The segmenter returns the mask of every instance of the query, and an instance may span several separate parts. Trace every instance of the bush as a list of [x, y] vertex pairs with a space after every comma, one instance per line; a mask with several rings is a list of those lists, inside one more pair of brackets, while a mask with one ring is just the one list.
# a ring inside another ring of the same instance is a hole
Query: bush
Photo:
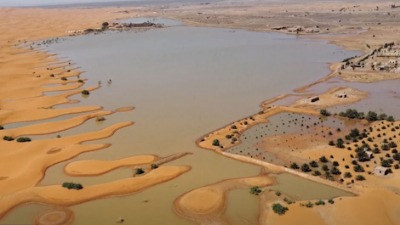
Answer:
[[220, 143], [218, 139], [214, 139], [216, 140], [213, 140], [212, 145], [215, 146], [220, 146]]
[[302, 171], [305, 172], [310, 172], [311, 170], [308, 164], [303, 164], [301, 168]]
[[285, 213], [288, 209], [287, 207], [280, 205], [282, 204], [276, 203], [272, 205], [272, 207], [273, 211], [279, 215], [281, 215], [285, 214]]
[[320, 176], [321, 174], [321, 172], [317, 170], [315, 170], [312, 175], [316, 176]]
[[0, 125], [0, 130], [4, 130], [4, 127]]
[[3, 140], [8, 141], [12, 141], [15, 139], [13, 137], [9, 136], [5, 136], [4, 135]]
[[156, 164], [151, 164], [151, 169], [157, 169], [159, 166]]
[[290, 167], [292, 169], [297, 169], [295, 170], [299, 169], [299, 168], [298, 164], [294, 163], [292, 163]]
[[340, 148], [344, 148], [345, 146], [344, 147], [344, 143], [343, 139], [339, 138], [338, 140], [337, 138], [336, 147]]
[[62, 185], [62, 187], [69, 189], [79, 190], [83, 189], [83, 186], [82, 185], [78, 183], [68, 182], [64, 182]]
[[328, 161], [328, 159], [324, 156], [323, 156], [319, 158], [319, 161], [323, 163], [327, 163]]
[[89, 95], [91, 93], [87, 90], [84, 90], [80, 93], [83, 95]]
[[361, 181], [365, 180], [365, 177], [361, 175], [357, 175], [355, 179], [358, 181]]
[[369, 111], [367, 114], [366, 119], [370, 122], [379, 120], [378, 119], [378, 117], [376, 112]]
[[334, 200], [333, 199], [329, 199], [328, 202], [328, 203], [333, 204], [334, 204]]
[[68, 79], [65, 77], [61, 77], [62, 82], [63, 81], [67, 81]]
[[254, 186], [250, 188], [250, 193], [254, 195], [259, 195], [262, 191], [259, 186]]
[[318, 200], [320, 201], [315, 202], [315, 205], [318, 205], [316, 206], [321, 205], [325, 205], [325, 202], [322, 200]]
[[333, 167], [331, 170], [331, 173], [335, 175], [340, 175], [341, 173], [341, 172], [337, 167]]
[[141, 168], [136, 168], [135, 174], [138, 175], [145, 173], [145, 171]]
[[309, 202], [304, 205], [308, 208], [312, 208], [313, 207], [313, 203]]
[[229, 134], [228, 133], [225, 137], [228, 139], [231, 139], [233, 135]]
[[85, 82], [81, 79], [80, 79], [76, 82], [83, 83]]
[[237, 129], [237, 126], [236, 125], [232, 125], [231, 128], [232, 129]]
[[281, 196], [281, 192], [280, 191], [276, 191], [275, 194], [277, 196]]
[[357, 172], [365, 172], [364, 168], [360, 165], [355, 165], [354, 167], [354, 171]]
[[329, 141], [328, 145], [329, 144], [331, 146], [335, 146], [335, 143], [333, 140]]
[[325, 109], [321, 109], [320, 112], [321, 115], [324, 116], [329, 116], [332, 114]]
[[319, 166], [317, 162], [313, 160], [313, 161], [310, 162], [309, 165], [314, 168], [317, 168]]
[[351, 178], [352, 176], [353, 175], [349, 172], [345, 172], [344, 177], [347, 178]]
[[32, 140], [28, 137], [19, 137], [19, 139], [18, 137], [16, 141], [19, 142], [29, 142]]

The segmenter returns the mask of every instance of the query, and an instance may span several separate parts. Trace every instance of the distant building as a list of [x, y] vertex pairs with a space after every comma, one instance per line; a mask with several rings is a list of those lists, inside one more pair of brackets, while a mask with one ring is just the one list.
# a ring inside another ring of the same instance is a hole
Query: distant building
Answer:
[[379, 167], [375, 167], [374, 172], [375, 175], [384, 176], [388, 175], [390, 173], [390, 169], [385, 167], [377, 166]]
[[386, 49], [381, 49], [377, 54], [377, 56], [382, 57], [400, 57], [400, 49], [390, 49], [384, 48]]
[[314, 102], [320, 101], [319, 100], [321, 99], [317, 96], [313, 97], [309, 100], [313, 103]]

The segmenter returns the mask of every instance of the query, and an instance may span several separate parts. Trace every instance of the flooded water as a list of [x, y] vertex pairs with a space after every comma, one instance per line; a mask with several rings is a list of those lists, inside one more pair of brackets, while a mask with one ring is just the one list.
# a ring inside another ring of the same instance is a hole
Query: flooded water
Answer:
[[[133, 195], [106, 198], [70, 207], [75, 213], [74, 224], [112, 224], [120, 216], [135, 224], [192, 224], [191, 222], [177, 217], [173, 212], [172, 204], [177, 197], [190, 190], [225, 179], [256, 175], [261, 171], [259, 167], [225, 158], [212, 152], [196, 147], [195, 140], [206, 133], [231, 122], [257, 112], [262, 101], [311, 82], [329, 74], [327, 62], [338, 61], [354, 54], [322, 41], [300, 39], [293, 36], [225, 29], [173, 26], [168, 28], [156, 29], [143, 32], [113, 32], [69, 38], [63, 42], [49, 46], [49, 50], [74, 61], [86, 72], [80, 77], [89, 79], [85, 86], [94, 86], [101, 82], [102, 88], [92, 92], [88, 98], [77, 95], [71, 98], [82, 101], [74, 106], [87, 105], [100, 105], [110, 110], [123, 106], [134, 106], [136, 110], [107, 116], [104, 122], [89, 121], [82, 126], [58, 134], [64, 136], [100, 129], [119, 121], [134, 121], [135, 125], [124, 129], [106, 140], [96, 142], [110, 142], [113, 146], [104, 150], [82, 154], [73, 160], [88, 159], [105, 159], [110, 160], [139, 154], [154, 154], [165, 156], [179, 152], [190, 152], [194, 154], [169, 163], [173, 165], [191, 165], [192, 170], [176, 179]], [[91, 178], [72, 178], [64, 174], [63, 169], [70, 160], [56, 165], [48, 169], [40, 185], [59, 184], [67, 180], [89, 185], [131, 176], [130, 169], [120, 169], [105, 175]], [[19, 206], [4, 218], [1, 223], [18, 224], [35, 217], [25, 212], [38, 208], [34, 205]], [[228, 208], [229, 215], [240, 207], [241, 202], [249, 202], [249, 208], [257, 208], [258, 201], [245, 190], [232, 192], [232, 204]], [[256, 221], [257, 212], [249, 210], [240, 215], [241, 221]], [[55, 138], [56, 134], [36, 138]], [[313, 197], [314, 189], [309, 189], [309, 197]], [[71, 107], [71, 105], [64, 105], [56, 107]], [[233, 224], [247, 224], [237, 222]]]

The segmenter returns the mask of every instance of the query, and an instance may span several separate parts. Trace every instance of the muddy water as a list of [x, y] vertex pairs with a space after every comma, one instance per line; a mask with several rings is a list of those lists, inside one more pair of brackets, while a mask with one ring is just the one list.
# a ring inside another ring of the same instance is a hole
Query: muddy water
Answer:
[[[307, 40], [285, 35], [260, 33], [238, 30], [176, 26], [162, 29], [151, 30], [144, 32], [113, 32], [97, 35], [91, 35], [72, 38], [58, 44], [50, 46], [50, 50], [74, 61], [86, 71], [81, 77], [88, 78], [87, 86], [94, 86], [101, 82], [102, 88], [93, 92], [87, 98], [77, 95], [71, 98], [82, 101], [78, 105], [102, 105], [106, 109], [113, 109], [123, 106], [136, 106], [135, 111], [110, 115], [104, 123], [89, 121], [82, 126], [60, 133], [61, 136], [97, 130], [120, 121], [134, 121], [135, 125], [127, 128], [104, 141], [95, 141], [113, 143], [111, 147], [105, 150], [83, 154], [75, 159], [114, 159], [141, 154], [156, 154], [162, 156], [185, 151], [194, 153], [169, 164], [176, 165], [191, 165], [193, 170], [176, 179], [133, 195], [107, 198], [71, 207], [75, 214], [74, 224], [112, 224], [120, 216], [136, 224], [191, 224], [191, 222], [181, 219], [174, 215], [172, 205], [174, 200], [180, 195], [194, 188], [229, 178], [258, 175], [260, 169], [255, 166], [228, 159], [214, 153], [195, 147], [195, 140], [205, 133], [258, 111], [258, 105], [264, 100], [292, 90], [324, 76], [328, 73], [327, 62], [338, 61], [354, 54], [323, 42]], [[40, 185], [59, 184], [65, 181], [73, 181], [89, 185], [131, 176], [131, 169], [121, 169], [106, 175], [92, 178], [74, 178], [66, 176], [62, 171], [67, 162], [50, 167]], [[36, 209], [35, 205], [20, 206], [7, 216], [2, 222], [11, 223], [20, 223], [19, 219], [33, 216], [25, 213], [29, 209]], [[237, 199], [238, 192], [246, 203], [258, 204], [247, 191], [238, 191], [233, 194], [232, 204], [241, 204]], [[246, 210], [241, 216], [242, 221], [254, 221], [254, 210]], [[55, 138], [55, 134], [36, 138]], [[229, 210], [236, 209], [240, 206], [232, 205]]]

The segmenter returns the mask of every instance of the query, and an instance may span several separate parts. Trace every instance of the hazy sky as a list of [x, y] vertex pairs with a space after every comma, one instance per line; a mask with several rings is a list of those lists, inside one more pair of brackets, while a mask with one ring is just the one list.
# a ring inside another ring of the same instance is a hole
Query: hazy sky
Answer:
[[60, 4], [77, 3], [98, 2], [111, 2], [122, 1], [120, 0], [0, 0], [0, 6], [29, 6], [48, 5]]

